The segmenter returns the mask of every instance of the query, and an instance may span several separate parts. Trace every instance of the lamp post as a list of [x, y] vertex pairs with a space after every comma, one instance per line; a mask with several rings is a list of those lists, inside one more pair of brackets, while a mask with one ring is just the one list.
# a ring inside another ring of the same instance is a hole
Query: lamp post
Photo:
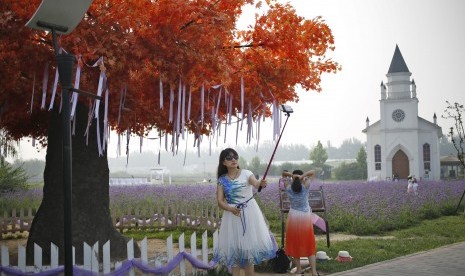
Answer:
[[73, 265], [72, 261], [73, 257], [72, 248], [72, 150], [71, 137], [69, 95], [70, 91], [81, 92], [78, 90], [73, 89], [71, 84], [74, 67], [74, 54], [59, 53], [57, 39], [57, 32], [63, 34], [69, 34], [80, 22], [93, 0], [43, 0], [38, 9], [30, 20], [27, 22], [26, 26], [35, 29], [49, 31], [52, 33], [53, 45], [56, 57], [59, 74], [59, 78], [62, 88], [62, 139], [63, 177], [64, 241], [64, 269], [65, 275], [73, 275]]

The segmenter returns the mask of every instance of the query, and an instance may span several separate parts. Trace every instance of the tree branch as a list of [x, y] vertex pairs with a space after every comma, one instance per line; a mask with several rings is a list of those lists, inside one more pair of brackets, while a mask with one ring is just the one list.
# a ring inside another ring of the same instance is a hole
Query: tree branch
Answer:
[[222, 49], [232, 49], [245, 48], [260, 47], [265, 45], [265, 43], [261, 42], [263, 43], [253, 44], [254, 43], [250, 44], [242, 45], [226, 46], [222, 47]]

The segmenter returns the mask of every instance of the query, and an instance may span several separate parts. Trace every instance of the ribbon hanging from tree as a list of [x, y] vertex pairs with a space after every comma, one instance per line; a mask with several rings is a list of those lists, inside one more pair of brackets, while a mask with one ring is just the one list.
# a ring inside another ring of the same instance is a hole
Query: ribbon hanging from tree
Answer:
[[126, 86], [123, 88], [121, 88], [120, 93], [120, 100], [118, 114], [118, 119], [117, 123], [119, 127], [122, 112], [124, 108], [124, 105], [126, 97], [127, 88]]
[[131, 133], [129, 127], [126, 131], [126, 157], [127, 161], [126, 166], [127, 168], [129, 156], [129, 149], [130, 135]]
[[54, 83], [53, 84], [51, 100], [50, 103], [48, 111], [49, 109], [49, 111], [53, 109], [54, 102], [55, 100], [56, 92], [59, 78], [58, 67], [59, 66], [56, 66], [55, 75]]
[[192, 92], [192, 88], [190, 85], [189, 90], [189, 98], [188, 102], [187, 117], [188, 122], [190, 119], [191, 112], [191, 108]]
[[160, 165], [161, 155], [161, 150], [162, 144], [161, 139], [162, 141], [161, 137], [162, 139], [161, 130], [159, 133], [159, 141], [158, 156], [158, 165]]
[[178, 145], [179, 139], [179, 133], [181, 133], [181, 112], [182, 98], [181, 100], [182, 94], [182, 86], [181, 79], [179, 79], [178, 92], [178, 106], [176, 110], [176, 146]]
[[[92, 67], [94, 67], [99, 66], [100, 70], [99, 83], [98, 82], [97, 96], [101, 97], [101, 96], [103, 92], [104, 85], [104, 81], [106, 78], [105, 73], [105, 69], [103, 61], [103, 57], [100, 57]], [[95, 118], [98, 119], [99, 117], [99, 112], [100, 100], [98, 97], [95, 101]]]
[[[79, 89], [80, 85], [81, 67], [82, 60], [82, 56], [80, 55], [79, 54], [77, 68], [75, 78], [74, 87], [75, 89]], [[73, 92], [72, 98], [72, 102], [71, 115], [70, 115], [73, 121], [74, 121], [74, 117], [77, 103], [78, 101], [78, 97], [79, 93], [75, 92]]]
[[118, 133], [117, 148], [117, 153], [116, 151], [117, 157], [119, 157], [121, 156], [121, 134]]
[[253, 134], [252, 129], [253, 131], [252, 125], [253, 127], [252, 112], [252, 105], [250, 101], [248, 104], [247, 125], [247, 143], [250, 144]]
[[238, 136], [240, 125], [239, 126], [239, 121], [242, 121], [240, 120], [239, 119], [239, 117], [236, 123], [236, 146], [238, 143]]
[[241, 113], [242, 117], [241, 124], [241, 131], [242, 129], [243, 121], [245, 117], [244, 110], [244, 96], [245, 92], [244, 83], [243, 77], [241, 77]]
[[[175, 142], [176, 144], [176, 148], [178, 148], [179, 142], [179, 136], [181, 132], [180, 129], [181, 116], [182, 100], [182, 85], [181, 80], [179, 80], [178, 93], [178, 97], [176, 121], [176, 138]], [[177, 151], [176, 152], [177, 154]]]
[[257, 120], [257, 130], [256, 128], [257, 136], [256, 147], [256, 151], [258, 151], [259, 142], [260, 138], [260, 128], [261, 114], [259, 114]]
[[[75, 134], [76, 120], [75, 116], [76, 108], [78, 100], [79, 93], [75, 92], [74, 91], [71, 100], [71, 105], [72, 103], [70, 116], [72, 121], [72, 132], [73, 136]], [[82, 56], [80, 54], [78, 58], [78, 63], [75, 78], [74, 87], [75, 89], [79, 89], [80, 85], [81, 67], [82, 60]]]
[[89, 105], [90, 107], [88, 113], [88, 120], [85, 133], [84, 135], [86, 136], [86, 145], [88, 145], [89, 131], [90, 126], [92, 121], [94, 110], [94, 108], [95, 102], [89, 99]]
[[[99, 154], [99, 156], [102, 156], [105, 148], [105, 147], [106, 138], [104, 134], [103, 141], [101, 140], [100, 129], [100, 124], [99, 115], [96, 113], [99, 112], [99, 108], [98, 110], [99, 103], [98, 102], [95, 102], [95, 111], [96, 125], [97, 139], [97, 143]], [[106, 92], [105, 101], [105, 105], [107, 109], [108, 107], [108, 102], [107, 104], [108, 98], [107, 96], [108, 90], [106, 82], [106, 78], [104, 78], [102, 87], [103, 86]], [[107, 110], [105, 114], [104, 112], [104, 119], [103, 117], [104, 125], [104, 133], [106, 130], [105, 121], [107, 120], [106, 115], [107, 117], [108, 112]]]
[[174, 90], [170, 85], [170, 99], [169, 116], [169, 123], [173, 122], [173, 112], [174, 96]]
[[201, 102], [201, 127], [203, 127], [204, 123], [204, 95], [205, 91], [204, 84], [202, 84], [201, 91], [201, 96], [200, 94]]
[[49, 62], [45, 63], [44, 70], [42, 88], [42, 96], [41, 109], [45, 109], [46, 101], [46, 97], [48, 85], [49, 69]]
[[108, 144], [108, 136], [109, 138], [108, 131], [108, 105], [109, 93], [109, 89], [107, 88], [105, 92], [105, 103], [104, 118], [103, 123], [104, 121], [104, 125], [103, 144], [103, 151], [107, 150], [106, 149], [106, 145]]
[[163, 109], [163, 85], [161, 76], [160, 74], [159, 83], [159, 101], [160, 105], [159, 108], [162, 109]]
[[279, 138], [280, 128], [280, 114], [279, 109], [277, 105], [276, 101], [273, 101], [273, 137], [274, 141], [278, 136]]
[[228, 91], [226, 87], [225, 90], [225, 105], [226, 109], [225, 114], [226, 114], [225, 118], [224, 129], [224, 143], [226, 143], [227, 131], [228, 123], [229, 113], [230, 105], [229, 107], [230, 102], [229, 99], [231, 96]]
[[185, 139], [185, 128], [186, 104], [186, 86], [184, 83], [182, 91], [182, 102], [181, 119], [181, 131], [182, 139]]
[[36, 73], [34, 70], [33, 81], [32, 94], [31, 98], [31, 102], [30, 113], [32, 114], [34, 99], [35, 88], [36, 78]]

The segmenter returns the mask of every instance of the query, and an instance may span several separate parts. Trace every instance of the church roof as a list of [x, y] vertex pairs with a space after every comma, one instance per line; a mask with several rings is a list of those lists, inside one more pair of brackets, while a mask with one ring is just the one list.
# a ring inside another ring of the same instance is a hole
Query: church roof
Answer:
[[[419, 125], [418, 126], [418, 127], [432, 131], [433, 130], [437, 132], [438, 137], [442, 137], [442, 128], [436, 124], [433, 123], [419, 116], [417, 116]], [[364, 129], [361, 131], [364, 133], [369, 133], [367, 132], [371, 129], [379, 129], [381, 125], [381, 120], [379, 120], [368, 126]], [[423, 122], [423, 126], [419, 124]]]
[[388, 72], [388, 74], [391, 73], [410, 72], [406, 64], [398, 46], [397, 44], [395, 50]]

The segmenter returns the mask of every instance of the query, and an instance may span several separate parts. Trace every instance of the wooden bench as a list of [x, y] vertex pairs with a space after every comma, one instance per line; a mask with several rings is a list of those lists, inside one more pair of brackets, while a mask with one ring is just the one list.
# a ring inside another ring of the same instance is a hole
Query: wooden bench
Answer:
[[[320, 212], [324, 213], [324, 217], [322, 217], [325, 222], [326, 228], [326, 233], [327, 247], [331, 246], [330, 245], [329, 228], [329, 224], [326, 218], [326, 208], [324, 194], [322, 185], [318, 190], [311, 189], [309, 192], [309, 204], [313, 212]], [[287, 192], [284, 189], [280, 188], [279, 193], [280, 204], [282, 225], [281, 229], [282, 231], [282, 238], [281, 242], [283, 248], [284, 247], [285, 233], [285, 214], [289, 212], [290, 207], [290, 203]]]

